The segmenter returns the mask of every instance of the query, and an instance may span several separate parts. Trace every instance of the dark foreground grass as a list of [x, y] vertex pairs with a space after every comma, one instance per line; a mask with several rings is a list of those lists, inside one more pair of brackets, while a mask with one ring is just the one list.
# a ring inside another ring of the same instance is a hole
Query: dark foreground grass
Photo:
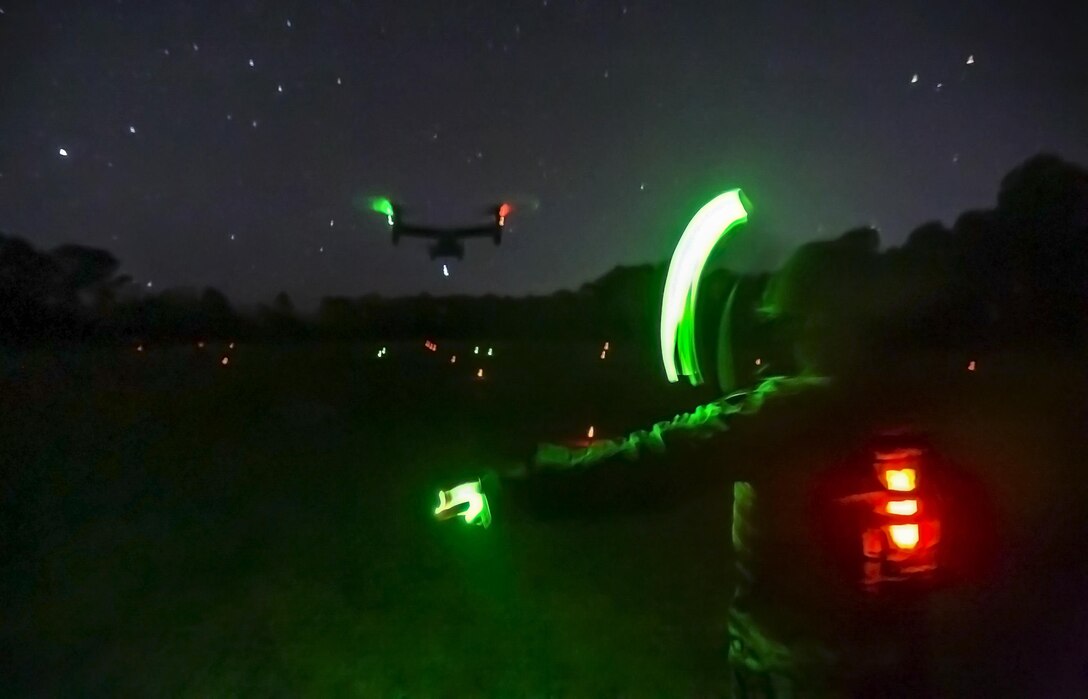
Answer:
[[516, 483], [493, 500], [495, 524], [487, 531], [434, 521], [435, 490], [491, 469], [501, 471], [529, 456], [538, 439], [573, 436], [591, 423], [606, 434], [647, 425], [712, 395], [662, 384], [649, 357], [625, 356], [621, 348], [602, 363], [594, 346], [501, 347], [491, 360], [440, 344], [441, 356], [403, 345], [378, 361], [371, 346], [237, 347], [227, 368], [217, 363], [225, 347], [22, 354], [7, 356], [0, 405], [3, 484], [0, 662], [4, 695], [519, 696], [721, 696], [727, 693], [724, 616], [729, 600], [729, 481], [754, 473], [810, 473], [872, 421], [908, 413], [983, 480], [998, 512], [1006, 550], [995, 573], [934, 597], [927, 612], [933, 631], [929, 671], [946, 694], [1080, 687], [1086, 608], [1076, 588], [1088, 581], [1076, 546], [1083, 534], [1084, 365], [1075, 361], [995, 360], [970, 378], [930, 367], [909, 382], [911, 390], [868, 383], [772, 407], [722, 438], [718, 462], [617, 465], [596, 473]]

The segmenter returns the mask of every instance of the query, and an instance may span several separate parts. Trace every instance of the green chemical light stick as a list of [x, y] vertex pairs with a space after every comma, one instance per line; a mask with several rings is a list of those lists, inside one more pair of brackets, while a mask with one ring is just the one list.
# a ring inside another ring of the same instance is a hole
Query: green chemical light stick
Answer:
[[[719, 195], [703, 206], [689, 222], [673, 254], [667, 275], [662, 304], [660, 332], [661, 354], [667, 377], [670, 382], [677, 382], [679, 374], [687, 375], [694, 386], [703, 382], [696, 352], [695, 317], [699, 281], [704, 267], [716, 244], [738, 225], [747, 221], [748, 215], [741, 189], [734, 189]], [[680, 362], [679, 370], [675, 362], [678, 354]]]
[[[439, 504], [435, 511], [435, 515], [438, 519], [443, 520], [459, 516], [463, 516], [466, 523], [488, 528], [491, 522], [491, 513], [486, 495], [482, 491], [482, 484], [480, 480], [463, 483], [448, 490], [439, 490]], [[463, 510], [457, 511], [461, 506], [465, 506]]]

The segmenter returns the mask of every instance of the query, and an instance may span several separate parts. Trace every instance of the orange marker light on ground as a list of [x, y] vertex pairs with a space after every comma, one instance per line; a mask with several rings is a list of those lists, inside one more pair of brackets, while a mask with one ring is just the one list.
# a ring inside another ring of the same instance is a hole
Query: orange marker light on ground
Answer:
[[457, 356], [455, 355], [454, 354], [451, 358], [450, 363], [456, 363], [457, 359]]
[[477, 370], [476, 378], [481, 379], [485, 378], [484, 377], [484, 373], [482, 368], [481, 368]]
[[976, 370], [976, 361], [972, 360], [973, 361], [970, 361], [967, 367], [967, 370], [973, 372]]
[[587, 431], [587, 438], [592, 439], [593, 439], [595, 434], [595, 430], [594, 426], [591, 425]]
[[221, 363], [224, 367], [225, 366], [229, 364], [229, 358], [225, 356], [221, 359]]
[[600, 359], [604, 360], [606, 357], [607, 351], [602, 351], [600, 355]]

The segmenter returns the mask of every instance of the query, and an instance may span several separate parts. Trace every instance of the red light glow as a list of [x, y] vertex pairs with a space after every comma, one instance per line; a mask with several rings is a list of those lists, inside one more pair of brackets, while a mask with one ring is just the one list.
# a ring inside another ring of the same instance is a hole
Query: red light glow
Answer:
[[883, 480], [885, 487], [889, 490], [900, 492], [909, 492], [915, 490], [916, 484], [916, 471], [912, 468], [905, 468], [901, 469], [885, 469], [883, 472]]
[[903, 516], [915, 515], [918, 511], [918, 501], [913, 499], [907, 500], [894, 500], [887, 502], [885, 509], [887, 514]]
[[920, 539], [919, 528], [918, 524], [901, 524], [899, 525], [890, 525], [886, 528], [890, 542], [900, 550], [911, 550], [917, 547]]

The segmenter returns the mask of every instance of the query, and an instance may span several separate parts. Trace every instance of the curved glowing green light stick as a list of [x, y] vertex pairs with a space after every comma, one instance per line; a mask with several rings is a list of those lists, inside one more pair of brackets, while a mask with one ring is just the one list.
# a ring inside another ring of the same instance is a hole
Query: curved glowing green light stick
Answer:
[[[673, 254], [666, 279], [661, 312], [660, 337], [662, 358], [668, 380], [675, 383], [681, 373], [688, 376], [694, 386], [703, 382], [697, 358], [695, 340], [695, 313], [699, 282], [704, 267], [716, 244], [736, 226], [747, 221], [748, 215], [740, 188], [719, 195], [703, 206], [689, 222]], [[679, 372], [676, 365], [677, 353], [680, 360]]]
[[[491, 515], [487, 497], [482, 491], [482, 484], [480, 480], [463, 483], [448, 490], [439, 490], [439, 504], [435, 511], [435, 516], [440, 519], [446, 519], [458, 516], [463, 516], [466, 523], [473, 524], [487, 528], [491, 522]], [[463, 505], [465, 506], [463, 510], [456, 510]]]

